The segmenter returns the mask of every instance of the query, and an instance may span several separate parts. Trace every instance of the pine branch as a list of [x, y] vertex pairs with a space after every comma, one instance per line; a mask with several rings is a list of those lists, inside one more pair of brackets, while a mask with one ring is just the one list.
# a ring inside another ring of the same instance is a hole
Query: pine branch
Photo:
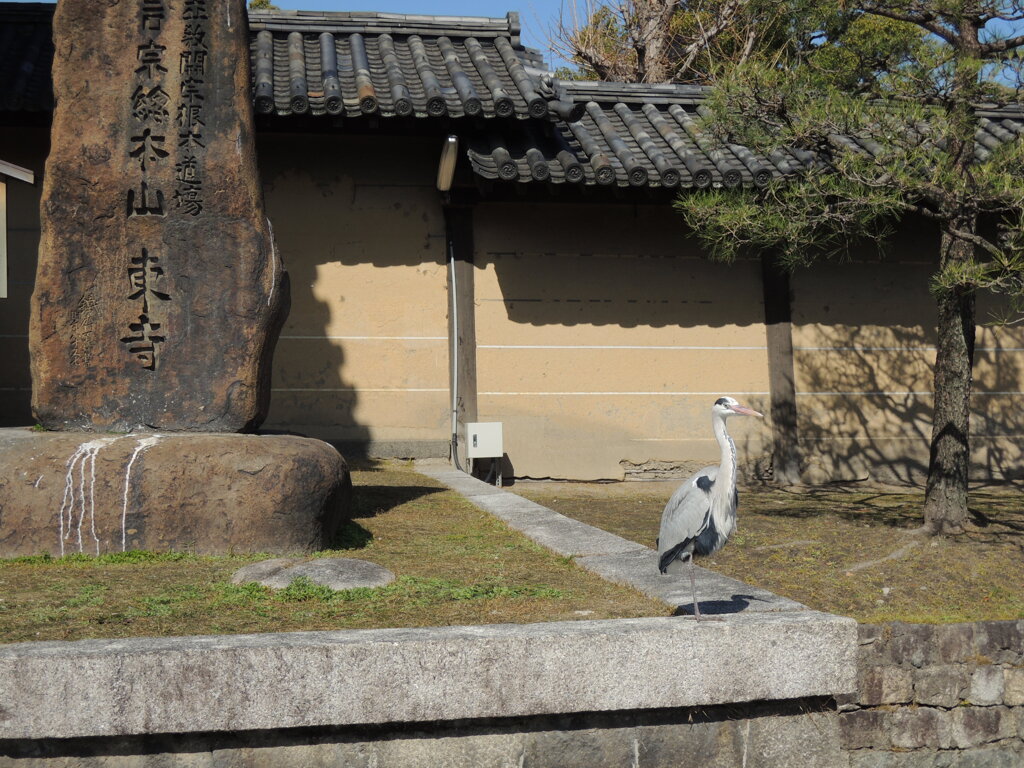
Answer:
[[1024, 35], [1020, 35], [1004, 40], [980, 44], [981, 53], [985, 56], [990, 56], [997, 53], [1002, 53], [1019, 47], [1024, 46]]

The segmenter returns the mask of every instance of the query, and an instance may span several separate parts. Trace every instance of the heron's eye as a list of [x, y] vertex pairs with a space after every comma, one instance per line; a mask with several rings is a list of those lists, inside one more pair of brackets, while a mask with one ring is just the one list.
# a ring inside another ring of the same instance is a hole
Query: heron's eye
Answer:
[[723, 397], [724, 398], [719, 398], [715, 403], [716, 406], [729, 406], [730, 404], [727, 399]]

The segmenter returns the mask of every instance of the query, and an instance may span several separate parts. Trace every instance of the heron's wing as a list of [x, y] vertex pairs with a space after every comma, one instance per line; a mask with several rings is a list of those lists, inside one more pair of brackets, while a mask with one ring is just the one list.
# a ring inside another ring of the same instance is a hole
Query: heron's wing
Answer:
[[669, 564], [683, 553], [691, 544], [708, 526], [711, 506], [710, 493], [718, 474], [718, 466], [709, 466], [701, 470], [682, 484], [669, 500], [663, 512], [658, 540], [659, 568], [664, 573]]

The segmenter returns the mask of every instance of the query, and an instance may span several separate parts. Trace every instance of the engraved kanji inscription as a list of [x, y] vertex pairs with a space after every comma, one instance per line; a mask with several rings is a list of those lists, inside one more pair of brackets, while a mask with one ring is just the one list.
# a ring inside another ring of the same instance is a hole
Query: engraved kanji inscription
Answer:
[[206, 48], [206, 30], [199, 21], [189, 21], [185, 25], [182, 39], [186, 46], [191, 47], [201, 47]]
[[163, 268], [159, 263], [159, 258], [148, 254], [147, 249], [143, 248], [140, 256], [131, 258], [131, 265], [128, 269], [128, 276], [131, 292], [128, 297], [129, 300], [136, 300], [140, 298], [143, 300], [143, 312], [148, 314], [150, 297], [163, 301], [167, 301], [171, 298], [168, 293], [158, 290], [157, 286], [164, 274]]
[[196, 46], [182, 51], [180, 58], [180, 73], [187, 78], [201, 81], [206, 71], [207, 52], [203, 47]]
[[171, 99], [159, 85], [148, 90], [140, 85], [133, 94], [131, 102], [132, 116], [141, 123], [163, 124], [169, 117], [167, 107]]
[[140, 135], [131, 136], [132, 148], [129, 152], [130, 156], [138, 161], [143, 172], [147, 171], [147, 165], [151, 166], [159, 160], [168, 156], [169, 152], [163, 148], [166, 136], [153, 134], [150, 128], [145, 128]]
[[155, 80], [162, 74], [168, 71], [163, 65], [163, 58], [166, 47], [159, 45], [154, 40], [146, 40], [148, 41], [138, 47], [138, 59], [141, 64], [135, 71], [138, 74], [142, 74], [149, 80]]
[[184, 20], [193, 20], [202, 19], [204, 20], [208, 18], [205, 0], [185, 0], [183, 14]]
[[150, 189], [146, 181], [142, 181], [138, 189], [129, 189], [127, 193], [127, 218], [138, 216], [162, 216], [166, 215], [163, 191], [156, 189]]
[[163, 0], [142, 0], [141, 22], [142, 30], [159, 31], [163, 22], [166, 17], [166, 11]]
[[162, 323], [151, 322], [148, 316], [144, 313], [139, 315], [138, 322], [129, 324], [130, 335], [121, 338], [121, 342], [127, 345], [129, 353], [133, 354], [144, 369], [155, 370], [158, 362], [158, 345], [165, 341], [165, 337], [160, 331]]
[[127, 298], [131, 301], [141, 301], [141, 310], [137, 321], [129, 324], [129, 334], [119, 339], [145, 370], [156, 370], [158, 363], [158, 345], [166, 341], [166, 336], [162, 329], [163, 324], [152, 319], [153, 306], [151, 299], [158, 303], [170, 301], [171, 296], [160, 287], [165, 272], [159, 258], [150, 254], [147, 248], [142, 248], [140, 255], [131, 258], [127, 270], [127, 276], [129, 291]]

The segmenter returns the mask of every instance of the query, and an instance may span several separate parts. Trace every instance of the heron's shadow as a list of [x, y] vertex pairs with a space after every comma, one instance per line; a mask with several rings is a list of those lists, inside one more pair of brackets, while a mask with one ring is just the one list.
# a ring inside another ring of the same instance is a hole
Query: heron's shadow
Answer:
[[[751, 595], [741, 594], [733, 594], [730, 599], [699, 601], [700, 610], [703, 615], [723, 615], [740, 613], [748, 607], [753, 600], [763, 601], [764, 600]], [[685, 603], [677, 606], [672, 616], [694, 616], [694, 603]]]

